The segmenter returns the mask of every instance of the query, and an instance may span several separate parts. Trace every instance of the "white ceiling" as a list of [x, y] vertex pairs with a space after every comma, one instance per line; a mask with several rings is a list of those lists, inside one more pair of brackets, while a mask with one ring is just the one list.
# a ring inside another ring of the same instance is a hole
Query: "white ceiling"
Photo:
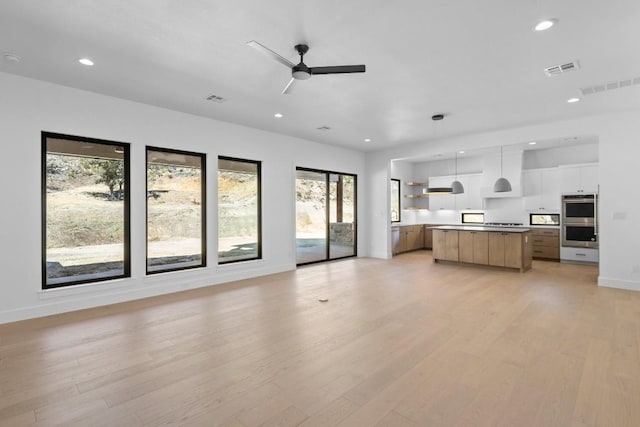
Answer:
[[[577, 104], [567, 104], [566, 99], [580, 95], [580, 88], [640, 76], [640, 1], [632, 0], [587, 1], [583, 0], [413, 0], [231, 1], [201, 0], [3, 0], [0, 4], [0, 52], [20, 56], [19, 64], [0, 58], [0, 71], [16, 74], [172, 109], [317, 141], [368, 151], [408, 142], [640, 107], [640, 85], [586, 96]], [[253, 39], [297, 63], [294, 45], [305, 41], [311, 48], [304, 61], [308, 66], [367, 64], [366, 74], [319, 76], [297, 82], [293, 95], [280, 94], [290, 77], [288, 69], [245, 45]], [[581, 69], [551, 78], [544, 75], [543, 68], [579, 59]], [[539, 18], [556, 17], [560, 23], [547, 32], [531, 31]], [[77, 64], [78, 57], [91, 57], [97, 65], [89, 68]], [[212, 93], [228, 100], [222, 104], [204, 100]], [[442, 112], [449, 116], [442, 122], [431, 122], [430, 116]], [[272, 117], [277, 111], [285, 115], [281, 120]], [[329, 131], [316, 130], [322, 126], [332, 127]]]

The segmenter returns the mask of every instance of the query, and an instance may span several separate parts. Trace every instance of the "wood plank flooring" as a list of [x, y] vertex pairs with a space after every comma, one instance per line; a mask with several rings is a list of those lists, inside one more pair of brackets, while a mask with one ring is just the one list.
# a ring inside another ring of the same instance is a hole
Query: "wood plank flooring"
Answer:
[[165, 296], [0, 326], [0, 426], [280, 426], [640, 426], [640, 293], [596, 287], [597, 267], [534, 261], [532, 270], [525, 273], [433, 263], [429, 250], [400, 255], [391, 260], [355, 259], [305, 267], [295, 271]]

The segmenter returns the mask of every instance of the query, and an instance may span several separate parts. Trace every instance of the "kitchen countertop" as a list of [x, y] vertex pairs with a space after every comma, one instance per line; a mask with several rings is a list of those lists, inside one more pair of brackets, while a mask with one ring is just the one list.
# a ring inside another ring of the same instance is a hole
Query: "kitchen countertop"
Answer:
[[445, 225], [443, 226], [439, 226], [429, 227], [435, 230], [446, 230], [469, 231], [494, 232], [521, 233], [532, 231], [529, 227], [516, 227], [494, 226], [477, 226], [455, 225]]

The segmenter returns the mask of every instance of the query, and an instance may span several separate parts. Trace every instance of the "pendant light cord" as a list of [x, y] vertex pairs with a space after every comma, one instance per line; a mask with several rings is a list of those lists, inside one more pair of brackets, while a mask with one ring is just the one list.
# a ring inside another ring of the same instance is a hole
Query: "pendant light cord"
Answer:
[[455, 179], [457, 182], [457, 151], [455, 154]]

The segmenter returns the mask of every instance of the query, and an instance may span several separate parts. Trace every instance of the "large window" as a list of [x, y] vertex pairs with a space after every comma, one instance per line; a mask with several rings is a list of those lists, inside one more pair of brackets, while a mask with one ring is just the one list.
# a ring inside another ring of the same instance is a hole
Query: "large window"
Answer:
[[398, 179], [390, 179], [390, 214], [391, 222], [401, 222], [401, 181]]
[[120, 143], [42, 132], [42, 172], [43, 288], [50, 288], [130, 276], [129, 213], [129, 145]]
[[205, 186], [205, 155], [151, 147], [147, 147], [147, 273], [154, 273], [206, 266]]
[[257, 259], [262, 258], [261, 243], [261, 162], [223, 157], [219, 157], [218, 164], [218, 260], [220, 264]]

